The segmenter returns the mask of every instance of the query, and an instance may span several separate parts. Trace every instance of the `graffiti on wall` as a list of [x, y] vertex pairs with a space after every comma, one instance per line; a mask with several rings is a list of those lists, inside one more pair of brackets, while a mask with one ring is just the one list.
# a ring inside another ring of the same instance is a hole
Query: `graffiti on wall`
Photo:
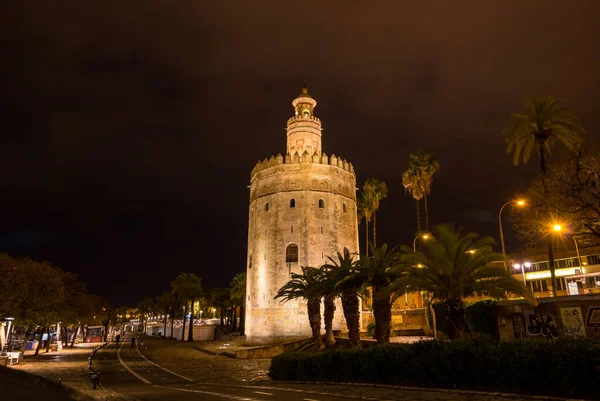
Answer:
[[532, 310], [526, 310], [524, 311], [527, 335], [530, 336], [543, 336], [550, 339], [555, 339], [559, 337], [558, 329], [555, 322], [555, 318], [549, 313], [543, 313], [537, 314]]
[[570, 307], [568, 308], [560, 308], [561, 316], [564, 330], [566, 335], [577, 336], [581, 336], [586, 337], [585, 329], [582, 314], [581, 307]]

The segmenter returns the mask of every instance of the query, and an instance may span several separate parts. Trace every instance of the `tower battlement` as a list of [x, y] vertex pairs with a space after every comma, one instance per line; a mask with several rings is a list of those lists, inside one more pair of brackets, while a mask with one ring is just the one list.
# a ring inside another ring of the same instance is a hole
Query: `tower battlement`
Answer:
[[257, 162], [251, 172], [251, 179], [258, 173], [266, 169], [277, 166], [287, 164], [314, 164], [327, 165], [338, 168], [351, 173], [355, 174], [353, 164], [333, 154], [329, 158], [324, 152], [321, 156], [314, 153], [311, 155], [306, 152], [301, 156], [296, 152], [292, 157], [288, 152], [284, 158], [280, 153], [276, 156], [272, 156], [268, 159], [266, 158], [262, 161]]

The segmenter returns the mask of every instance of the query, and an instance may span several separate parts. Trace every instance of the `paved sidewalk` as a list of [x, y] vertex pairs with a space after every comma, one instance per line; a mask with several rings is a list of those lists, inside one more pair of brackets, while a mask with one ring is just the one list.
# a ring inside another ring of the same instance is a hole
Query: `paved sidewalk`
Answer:
[[89, 382], [87, 374], [88, 364], [88, 359], [94, 347], [103, 343], [83, 343], [81, 344], [76, 344], [73, 348], [65, 347], [61, 351], [45, 353], [45, 350], [41, 350], [37, 357], [33, 355], [35, 351], [25, 351], [25, 359], [18, 364], [11, 365], [11, 369], [18, 370], [44, 377], [55, 382], [59, 382], [89, 397], [101, 400], [111, 401], [126, 400], [117, 394], [106, 389], [101, 385], [95, 390], [92, 389], [92, 384]]

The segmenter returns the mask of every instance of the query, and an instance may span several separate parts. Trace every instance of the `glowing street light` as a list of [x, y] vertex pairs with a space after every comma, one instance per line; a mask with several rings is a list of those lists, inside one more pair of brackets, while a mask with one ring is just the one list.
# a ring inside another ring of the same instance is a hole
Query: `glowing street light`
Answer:
[[525, 275], [525, 268], [529, 268], [531, 267], [531, 263], [529, 262], [525, 262], [522, 264], [516, 263], [512, 266], [517, 270], [521, 270], [523, 279], [523, 282], [525, 286], [527, 285]]
[[506, 252], [504, 239], [503, 232], [501, 215], [504, 208], [508, 205], [512, 203], [514, 203], [519, 206], [522, 207], [526, 206], [526, 202], [522, 199], [518, 199], [518, 200], [509, 201], [502, 205], [502, 206], [499, 211], [498, 216], [500, 235], [503, 258], [503, 260], [505, 269], [507, 269], [506, 256]]
[[[581, 259], [576, 238], [572, 235], [570, 235], [574, 242], [578, 261], [580, 267], [582, 266]], [[563, 226], [559, 223], [555, 223], [554, 225], [553, 223], [552, 229], [555, 233], [559, 234], [564, 230]]]
[[413, 251], [416, 252], [416, 243], [417, 239], [422, 238], [420, 239], [426, 240], [431, 237], [428, 235], [430, 234], [421, 234], [423, 235], [418, 235], [414, 238], [413, 243]]

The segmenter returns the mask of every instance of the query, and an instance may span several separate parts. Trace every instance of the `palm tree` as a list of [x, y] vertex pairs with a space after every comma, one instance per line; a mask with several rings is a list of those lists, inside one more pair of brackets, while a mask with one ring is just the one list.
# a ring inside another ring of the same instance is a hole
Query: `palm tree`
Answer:
[[415, 290], [429, 291], [435, 299], [439, 300], [445, 305], [447, 333], [450, 339], [460, 337], [465, 330], [464, 307], [463, 298], [477, 291], [484, 291], [496, 298], [504, 298], [507, 292], [523, 296], [534, 306], [537, 302], [530, 291], [499, 264], [492, 263], [504, 260], [501, 254], [493, 252], [492, 245], [496, 242], [490, 237], [479, 238], [479, 234], [469, 233], [464, 235], [450, 225], [439, 225], [434, 228], [435, 235], [424, 243], [428, 256], [421, 252], [414, 252], [411, 246], [402, 246], [401, 265], [393, 270], [401, 275], [390, 288], [403, 288], [408, 285]]
[[321, 272], [318, 268], [302, 266], [302, 274], [292, 273], [290, 281], [280, 288], [274, 299], [282, 298], [280, 302], [287, 302], [294, 299], [304, 299], [307, 303], [307, 311], [312, 334], [313, 342], [318, 349], [322, 349], [322, 343], [320, 330], [321, 328], [320, 302], [321, 296], [318, 289], [318, 284], [321, 276]]
[[428, 197], [431, 193], [431, 187], [433, 180], [433, 175], [440, 170], [440, 163], [433, 157], [432, 153], [420, 151], [409, 154], [409, 164], [408, 168], [403, 174], [402, 178], [405, 189], [408, 192], [417, 200], [417, 218], [418, 222], [417, 227], [419, 232], [421, 231], [420, 222], [419, 200], [422, 198], [424, 202], [425, 218], [425, 230], [428, 231], [429, 224], [428, 207]]
[[[173, 308], [175, 300], [173, 295], [171, 291], [166, 291], [157, 298], [156, 305], [158, 309], [163, 311], [164, 314], [163, 319], [163, 337], [166, 338], [167, 320], [167, 316], [170, 311], [172, 316], [174, 311]], [[172, 337], [172, 332], [171, 335]]]
[[[513, 153], [513, 163], [518, 166], [520, 159], [525, 165], [530, 158], [536, 146], [540, 159], [540, 168], [542, 176], [542, 182], [544, 193], [544, 203], [547, 207], [548, 196], [546, 159], [550, 154], [552, 148], [556, 142], [562, 142], [570, 151], [575, 151], [580, 148], [582, 141], [581, 135], [585, 133], [585, 129], [577, 123], [577, 119], [571, 110], [559, 106], [559, 100], [549, 96], [544, 99], [527, 99], [524, 105], [526, 113], [512, 113], [513, 123], [503, 131], [507, 145], [507, 153]], [[549, 234], [548, 240], [549, 265], [551, 274], [552, 290], [553, 296], [556, 296], [556, 282], [552, 238]]]
[[332, 347], [336, 342], [333, 333], [333, 321], [335, 313], [335, 306], [334, 302], [336, 297], [339, 295], [339, 291], [336, 287], [337, 282], [331, 270], [331, 265], [322, 265], [320, 268], [321, 274], [319, 278], [318, 291], [323, 298], [324, 310], [323, 314], [325, 330], [325, 342], [328, 347]]
[[371, 221], [373, 214], [373, 208], [374, 204], [371, 192], [367, 192], [363, 189], [357, 200], [357, 207], [358, 217], [359, 223], [363, 218], [365, 219], [366, 229], [365, 239], [366, 245], [366, 253], [368, 257], [369, 239], [369, 222]]
[[417, 228], [417, 232], [421, 232], [420, 202], [423, 197], [423, 190], [420, 179], [420, 173], [417, 167], [409, 163], [408, 169], [402, 174], [402, 182], [406, 192], [412, 195], [416, 202], [416, 212]]
[[[231, 289], [230, 292], [230, 296], [234, 304], [235, 305], [239, 305], [240, 309], [240, 323], [239, 327], [240, 335], [244, 335], [245, 317], [244, 308], [246, 293], [246, 273], [237, 273], [234, 277], [230, 284]], [[235, 326], [235, 319], [234, 324]]]
[[380, 248], [372, 247], [372, 256], [367, 258], [362, 258], [357, 265], [357, 272], [345, 279], [353, 279], [357, 280], [363, 284], [371, 287], [373, 295], [373, 310], [375, 321], [375, 336], [378, 344], [382, 344], [389, 343], [391, 329], [390, 328], [392, 316], [391, 312], [392, 306], [392, 296], [391, 285], [400, 277], [402, 270], [399, 265], [399, 259], [400, 255], [397, 248], [389, 249], [386, 243]]
[[184, 340], [185, 332], [185, 319], [188, 312], [188, 302], [191, 302], [191, 310], [189, 324], [188, 341], [193, 342], [193, 330], [194, 308], [195, 299], [202, 295], [201, 279], [193, 273], [180, 273], [171, 284], [171, 290], [174, 296], [184, 304], [183, 328], [182, 333], [182, 341]]
[[355, 272], [356, 274], [358, 261], [354, 261], [354, 257], [346, 247], [343, 254], [337, 251], [337, 260], [328, 256], [330, 263], [325, 265], [331, 275], [330, 279], [336, 282], [335, 286], [341, 295], [342, 307], [348, 330], [349, 339], [352, 346], [360, 347], [360, 326], [359, 293], [361, 289], [361, 281], [353, 276]]
[[376, 213], [379, 207], [380, 201], [387, 197], [387, 186], [385, 182], [379, 179], [375, 178], [368, 178], [363, 186], [363, 192], [367, 194], [372, 201], [372, 205], [371, 209], [373, 217], [373, 246], [376, 247]]

